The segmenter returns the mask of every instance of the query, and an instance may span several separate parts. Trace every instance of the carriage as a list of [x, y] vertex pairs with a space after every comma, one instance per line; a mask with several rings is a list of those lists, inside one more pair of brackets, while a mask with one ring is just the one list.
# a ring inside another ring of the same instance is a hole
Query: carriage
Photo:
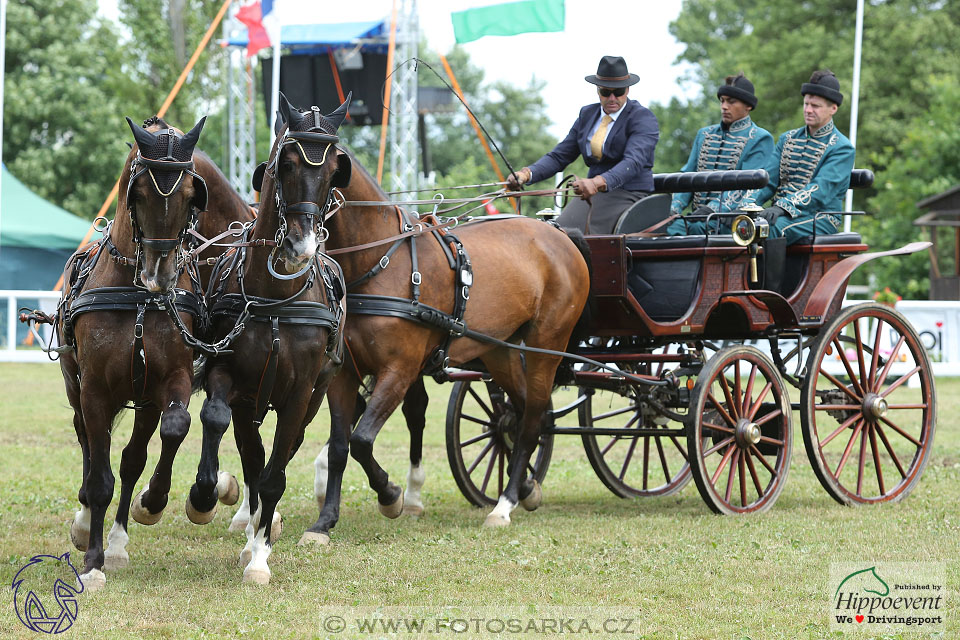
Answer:
[[[768, 237], [762, 220], [747, 213], [732, 214], [732, 232], [693, 236], [655, 236], [635, 232], [651, 208], [663, 207], [672, 191], [749, 189], [766, 183], [766, 172], [726, 172], [655, 175], [656, 194], [638, 203], [620, 218], [616, 234], [587, 236], [592, 255], [590, 340], [582, 341], [558, 371], [554, 405], [543, 419], [539, 444], [527, 471], [541, 483], [549, 467], [555, 435], [580, 435], [588, 461], [604, 485], [620, 498], [671, 495], [693, 480], [707, 505], [718, 514], [761, 512], [771, 507], [786, 483], [793, 449], [794, 411], [799, 414], [804, 447], [817, 478], [831, 497], [846, 505], [900, 501], [915, 487], [930, 455], [936, 420], [936, 396], [929, 358], [909, 320], [893, 308], [872, 302], [843, 306], [847, 282], [855, 269], [869, 260], [921, 251], [928, 243], [912, 243], [895, 250], [871, 253], [856, 232], [814, 236], [789, 247]], [[446, 445], [450, 468], [463, 495], [476, 506], [494, 505], [503, 489], [518, 416], [503, 391], [483, 369], [446, 369], [440, 379], [453, 381], [446, 421]], [[851, 178], [851, 188], [869, 187], [873, 173], [856, 169]]]

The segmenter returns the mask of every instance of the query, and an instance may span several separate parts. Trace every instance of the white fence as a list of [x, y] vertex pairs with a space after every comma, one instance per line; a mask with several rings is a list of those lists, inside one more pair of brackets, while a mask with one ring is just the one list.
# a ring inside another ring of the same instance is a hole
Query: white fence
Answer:
[[[934, 301], [904, 300], [897, 303], [896, 308], [908, 318], [919, 334], [922, 342], [930, 355], [935, 376], [960, 376], [960, 302], [950, 301]], [[2, 342], [3, 347], [0, 351], [0, 362], [50, 362], [48, 356], [39, 349], [35, 340], [33, 345], [22, 345], [24, 332], [18, 320], [17, 310], [21, 306], [37, 306], [46, 313], [54, 313], [61, 294], [52, 291], [0, 290], [0, 300], [6, 299], [5, 338]], [[48, 342], [53, 329], [45, 324], [40, 328], [45, 346]], [[862, 301], [847, 300], [845, 307]]]

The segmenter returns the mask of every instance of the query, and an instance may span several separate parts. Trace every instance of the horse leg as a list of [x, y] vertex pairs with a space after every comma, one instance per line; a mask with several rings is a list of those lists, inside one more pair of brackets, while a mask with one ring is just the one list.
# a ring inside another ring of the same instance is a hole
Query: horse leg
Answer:
[[155, 524], [161, 517], [168, 500], [174, 458], [189, 430], [191, 418], [187, 408], [191, 391], [191, 380], [188, 374], [182, 373], [169, 382], [161, 398], [161, 414], [160, 427], [161, 451], [159, 460], [146, 489], [140, 492], [131, 508], [131, 514], [138, 523], [145, 524]]
[[196, 524], [206, 524], [213, 520], [217, 510], [218, 498], [233, 504], [239, 491], [235, 477], [219, 470], [219, 450], [222, 438], [229, 426], [231, 418], [231, 410], [226, 400], [228, 394], [232, 386], [231, 376], [221, 367], [215, 367], [210, 371], [207, 381], [207, 396], [203, 404], [200, 415], [203, 433], [201, 455], [195, 482], [191, 488], [186, 502], [185, 509], [189, 520]]
[[125, 567], [130, 562], [126, 547], [129, 540], [128, 529], [131, 502], [135, 486], [143, 471], [147, 460], [147, 447], [160, 419], [160, 411], [150, 407], [136, 410], [133, 429], [130, 440], [122, 452], [120, 468], [121, 489], [119, 503], [115, 521], [108, 535], [108, 544], [105, 554], [105, 569], [109, 571]]
[[80, 576], [85, 590], [95, 591], [105, 586], [106, 578], [102, 571], [104, 563], [103, 533], [106, 511], [112, 498], [115, 486], [115, 479], [110, 464], [110, 426], [116, 411], [110, 412], [111, 402], [109, 398], [89, 394], [81, 397], [83, 417], [90, 455], [90, 466], [86, 481], [86, 489], [88, 504], [90, 511], [90, 533], [88, 547], [84, 556], [84, 568]]
[[81, 507], [75, 514], [74, 520], [71, 524], [70, 533], [71, 541], [78, 550], [84, 551], [88, 549], [90, 533], [90, 524], [91, 514], [88, 503], [86, 486], [90, 468], [90, 452], [85, 429], [79, 407], [79, 399], [74, 414], [74, 424], [81, 450], [82, 464], [82, 476], [81, 485], [78, 491], [78, 497]]
[[[314, 491], [319, 509], [323, 507], [327, 490], [328, 477], [329, 445], [329, 440], [324, 445], [314, 461], [315, 473]], [[362, 416], [366, 408], [366, 402], [360, 393], [355, 393], [355, 408], [349, 423], [353, 427], [357, 419]]]
[[410, 465], [406, 480], [407, 486], [404, 494], [403, 513], [417, 518], [425, 512], [421, 496], [421, 491], [425, 481], [425, 472], [422, 465], [422, 450], [423, 434], [425, 427], [425, 416], [429, 400], [422, 376], [419, 376], [411, 385], [404, 397], [402, 409], [410, 435]]
[[382, 426], [400, 403], [407, 389], [417, 377], [417, 372], [389, 371], [378, 376], [375, 388], [366, 410], [350, 438], [350, 453], [360, 463], [367, 475], [370, 487], [377, 493], [380, 512], [390, 518], [397, 518], [402, 511], [403, 495], [400, 487], [390, 482], [387, 472], [380, 467], [373, 456], [373, 444]]
[[[234, 433], [240, 455], [244, 478], [244, 498], [243, 503], [246, 507], [246, 514], [242, 516], [243, 508], [235, 515], [230, 527], [231, 531], [238, 530], [242, 522], [247, 541], [238, 560], [238, 566], [247, 566], [252, 556], [255, 531], [259, 528], [260, 515], [259, 484], [265, 461], [264, 447], [254, 417], [255, 409], [249, 406], [233, 405], [233, 413]], [[271, 539], [276, 540], [279, 536], [281, 526], [279, 514], [275, 512], [272, 523]]]
[[[358, 396], [359, 380], [348, 370], [344, 369], [331, 383], [327, 395], [330, 414], [330, 439], [321, 451], [321, 455], [327, 454], [323, 464], [324, 475], [323, 481], [324, 489], [322, 500], [318, 494], [320, 509], [318, 519], [302, 536], [299, 544], [328, 544], [330, 532], [339, 519], [339, 509], [341, 496], [342, 478], [347, 462], [349, 451], [349, 438]], [[319, 455], [315, 465], [318, 477], [320, 475]], [[319, 480], [315, 479], [315, 492]]]

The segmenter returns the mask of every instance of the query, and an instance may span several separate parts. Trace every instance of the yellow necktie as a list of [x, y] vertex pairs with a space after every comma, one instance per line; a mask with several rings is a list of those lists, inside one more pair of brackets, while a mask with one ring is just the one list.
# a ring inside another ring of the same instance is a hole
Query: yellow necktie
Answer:
[[611, 116], [607, 114], [604, 114], [599, 126], [590, 141], [590, 148], [593, 157], [598, 160], [602, 158], [602, 147], [607, 130], [610, 124], [613, 120]]

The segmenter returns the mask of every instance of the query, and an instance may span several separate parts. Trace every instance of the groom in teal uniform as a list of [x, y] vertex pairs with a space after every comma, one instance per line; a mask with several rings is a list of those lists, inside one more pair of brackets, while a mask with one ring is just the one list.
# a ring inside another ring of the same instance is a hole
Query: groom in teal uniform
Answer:
[[822, 213], [841, 211], [843, 197], [848, 188], [855, 159], [855, 150], [851, 143], [835, 126], [833, 117], [843, 100], [838, 80], [830, 70], [815, 71], [809, 81], [802, 84], [804, 127], [781, 134], [767, 168], [770, 178], [768, 185], [762, 189], [747, 191], [743, 204], [772, 202], [761, 214], [771, 225], [771, 237], [787, 237], [787, 244], [793, 244], [812, 235], [834, 234], [838, 231], [842, 219], [840, 215]]
[[[773, 151], [773, 137], [769, 132], [753, 123], [749, 114], [758, 103], [753, 84], [741, 73], [734, 76], [728, 76], [716, 92], [721, 106], [721, 123], [699, 129], [688, 161], [680, 171], [746, 170], [765, 168]], [[693, 214], [704, 215], [716, 212], [728, 212], [736, 210], [740, 206], [744, 191], [677, 193], [672, 198], [671, 213], [679, 215], [690, 205]], [[667, 233], [672, 235], [703, 234], [706, 227], [704, 220], [689, 220], [678, 218], [668, 225]], [[730, 231], [730, 219], [716, 219], [710, 223], [711, 231], [723, 230]]]

